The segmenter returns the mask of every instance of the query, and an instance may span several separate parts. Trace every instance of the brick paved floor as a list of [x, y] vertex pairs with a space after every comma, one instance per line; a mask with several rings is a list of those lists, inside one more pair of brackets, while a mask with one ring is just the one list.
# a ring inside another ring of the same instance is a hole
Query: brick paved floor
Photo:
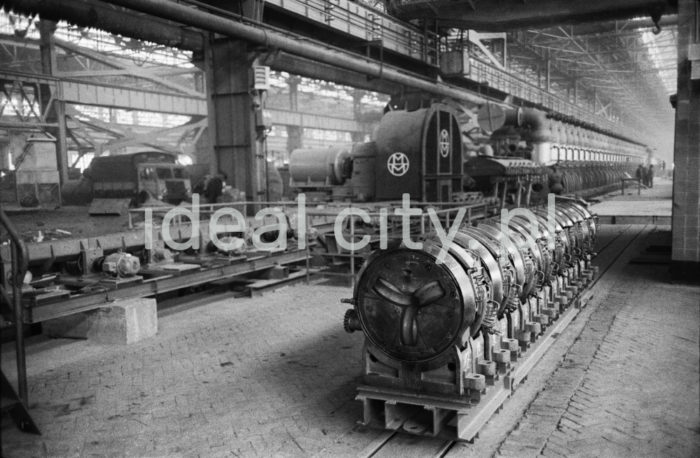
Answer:
[[[342, 329], [342, 316], [347, 307], [338, 301], [351, 295], [349, 288], [303, 284], [253, 299], [219, 299], [173, 314], [161, 314], [158, 337], [128, 346], [102, 346], [86, 341], [51, 340], [31, 344], [28, 359], [31, 411], [44, 435], [39, 437], [23, 434], [5, 424], [2, 433], [3, 456], [356, 456], [383, 433], [356, 426], [362, 407], [353, 400], [360, 370], [361, 334], [347, 335]], [[606, 287], [607, 295], [563, 360], [515, 428], [497, 448], [500, 455], [667, 456], [697, 456], [700, 452], [698, 402], [698, 327], [700, 311], [700, 288], [670, 284], [660, 273], [664, 266], [630, 265]], [[473, 456], [479, 442], [452, 449], [451, 456]], [[12, 364], [11, 356], [3, 352], [3, 370]], [[502, 414], [489, 423], [493, 429], [503, 422]]]
[[[284, 289], [255, 299], [223, 300], [160, 318], [158, 337], [128, 346], [101, 346], [85, 341], [56, 341], [39, 344], [28, 357], [31, 412], [43, 434], [39, 437], [22, 434], [12, 427], [3, 429], [3, 456], [229, 456], [314, 455], [338, 446], [336, 452], [361, 449], [379, 433], [354, 426], [361, 415], [361, 407], [353, 398], [360, 369], [361, 335], [344, 333], [341, 320], [346, 307], [338, 299], [351, 296], [349, 288], [303, 285]], [[13, 361], [3, 354], [3, 368]]]
[[593, 457], [628, 456], [696, 456], [700, 455], [699, 360], [700, 287], [670, 284], [665, 277], [664, 267], [629, 264], [605, 298], [544, 388], [531, 404], [517, 427], [498, 448], [498, 456], [589, 456]]

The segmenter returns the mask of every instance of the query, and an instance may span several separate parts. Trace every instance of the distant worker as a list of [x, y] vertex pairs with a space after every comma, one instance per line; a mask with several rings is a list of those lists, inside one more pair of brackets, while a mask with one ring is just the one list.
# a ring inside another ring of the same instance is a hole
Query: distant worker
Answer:
[[548, 183], [550, 192], [554, 194], [559, 195], [564, 191], [563, 180], [563, 173], [560, 171], [558, 166], [554, 165], [548, 177]]
[[644, 181], [644, 174], [643, 165], [640, 163], [636, 171], [635, 175], [637, 179], [640, 183]]
[[647, 171], [647, 186], [651, 188], [653, 188], [654, 171], [654, 167], [651, 163]]
[[223, 194], [223, 190], [224, 182], [226, 175], [222, 173], [218, 173], [210, 179], [206, 185], [204, 194], [207, 203], [216, 203], [221, 195]]
[[641, 181], [644, 186], [648, 186], [648, 171], [646, 166], [642, 165], [641, 166]]
[[201, 179], [197, 183], [193, 188], [192, 193], [195, 194], [199, 194], [203, 198], [208, 183], [211, 178], [211, 175], [207, 174]]

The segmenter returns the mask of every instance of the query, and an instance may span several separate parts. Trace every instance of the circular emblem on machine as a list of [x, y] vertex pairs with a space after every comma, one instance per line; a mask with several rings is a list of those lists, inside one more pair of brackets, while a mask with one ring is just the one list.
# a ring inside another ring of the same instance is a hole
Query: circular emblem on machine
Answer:
[[410, 164], [408, 158], [405, 153], [399, 152], [395, 152], [388, 158], [387, 163], [387, 168], [389, 172], [393, 175], [398, 177], [402, 176], [407, 173]]
[[444, 159], [449, 155], [450, 151], [450, 142], [449, 133], [447, 129], [442, 129], [440, 133], [440, 139], [439, 143], [440, 149], [440, 154]]

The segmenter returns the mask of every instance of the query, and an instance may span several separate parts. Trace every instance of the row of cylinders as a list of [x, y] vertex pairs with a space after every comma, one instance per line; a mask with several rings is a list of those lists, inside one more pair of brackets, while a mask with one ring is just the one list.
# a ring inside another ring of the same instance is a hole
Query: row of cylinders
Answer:
[[364, 265], [358, 276], [353, 300], [354, 308], [346, 313], [345, 326], [347, 331], [362, 330], [372, 348], [382, 353], [386, 359], [433, 369], [448, 360], [454, 346], [464, 346], [469, 339], [481, 333], [485, 335], [503, 333], [498, 321], [513, 312], [547, 286], [565, 279], [592, 259], [596, 237], [596, 221], [584, 205], [574, 200], [559, 199], [548, 208], [518, 209], [508, 221], [485, 220], [475, 227], [461, 227], [455, 236], [442, 263], [438, 258], [443, 247], [437, 235], [428, 235], [421, 250], [394, 249], [375, 253]]
[[633, 176], [637, 165], [638, 164], [625, 162], [616, 163], [598, 162], [581, 163], [574, 161], [569, 162], [560, 162], [558, 165], [563, 177], [562, 183], [567, 192], [571, 193], [575, 193], [586, 190], [607, 187], [615, 187], [619, 186], [621, 179], [627, 176]]
[[604, 151], [624, 155], [634, 155], [642, 157], [646, 155], [645, 147], [581, 127], [554, 120], [548, 119], [543, 124], [538, 134], [545, 141], [563, 145], [570, 147]]

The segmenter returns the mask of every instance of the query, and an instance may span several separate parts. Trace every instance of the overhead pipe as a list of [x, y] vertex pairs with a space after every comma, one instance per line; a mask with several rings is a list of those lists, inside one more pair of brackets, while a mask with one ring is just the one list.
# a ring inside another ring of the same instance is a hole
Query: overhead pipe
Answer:
[[[401, 72], [394, 68], [365, 59], [349, 55], [348, 53], [317, 42], [278, 31], [262, 24], [249, 25], [170, 1], [160, 0], [108, 0], [104, 2], [94, 1], [90, 4], [112, 4], [197, 28], [256, 43], [271, 48], [281, 50], [327, 64], [362, 73], [370, 77], [382, 79], [427, 92], [476, 104], [484, 104], [485, 99], [465, 90]], [[64, 1], [52, 0], [33, 0], [38, 4], [52, 3], [61, 6]], [[24, 4], [27, 0], [3, 0], [5, 4]], [[106, 24], [104, 29], [111, 30], [110, 26]]]
[[57, 1], [35, 0], [1, 0], [1, 5], [15, 12], [28, 15], [39, 14], [41, 18], [55, 21], [64, 20], [81, 27], [91, 27], [107, 30], [113, 33], [132, 37], [137, 36], [142, 39], [156, 43], [185, 50], [196, 51], [202, 51], [204, 44], [204, 39], [202, 33], [192, 31], [175, 24], [170, 24], [160, 21], [155, 22], [152, 18], [141, 17], [119, 8], [106, 4], [89, 0], [65, 0]]

